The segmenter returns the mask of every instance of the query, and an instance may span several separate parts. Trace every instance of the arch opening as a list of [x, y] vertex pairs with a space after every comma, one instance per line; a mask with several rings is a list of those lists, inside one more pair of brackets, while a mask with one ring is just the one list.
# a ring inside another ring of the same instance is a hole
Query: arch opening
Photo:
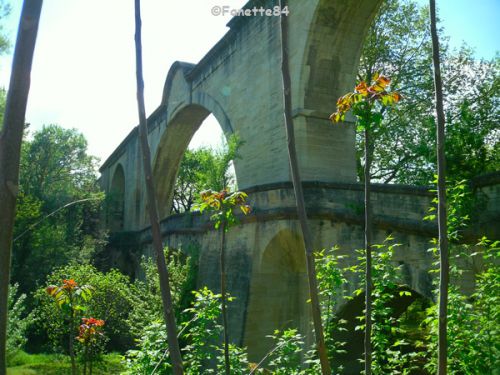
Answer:
[[216, 163], [224, 156], [224, 150], [234, 137], [232, 130], [226, 117], [221, 122], [218, 116], [201, 105], [192, 104], [181, 109], [168, 124], [157, 150], [153, 168], [160, 218], [164, 218], [172, 214], [188, 211], [195, 202], [196, 197], [201, 190], [210, 188], [216, 190], [221, 190], [226, 181], [229, 186], [237, 185], [236, 179], [237, 161], [227, 160], [228, 164], [227, 170], [220, 170], [220, 163]]

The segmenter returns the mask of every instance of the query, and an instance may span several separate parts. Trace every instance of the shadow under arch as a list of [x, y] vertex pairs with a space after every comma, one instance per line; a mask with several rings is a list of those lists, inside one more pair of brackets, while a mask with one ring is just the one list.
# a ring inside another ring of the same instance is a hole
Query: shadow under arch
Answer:
[[[175, 181], [177, 176], [180, 163], [186, 150], [192, 138], [203, 122], [212, 113], [220, 125], [226, 138], [233, 134], [233, 129], [227, 116], [220, 105], [206, 93], [198, 93], [193, 96], [192, 103], [180, 105], [168, 123], [159, 143], [153, 162], [153, 173], [158, 206], [159, 217], [162, 219], [168, 216], [171, 210]], [[234, 162], [235, 170], [238, 170], [237, 162]]]
[[125, 192], [125, 180], [124, 167], [119, 163], [115, 168], [111, 182], [110, 191], [108, 195], [108, 200], [107, 221], [108, 227], [111, 232], [123, 231], [124, 227]]
[[250, 292], [249, 303], [247, 309], [244, 342], [244, 346], [248, 347], [249, 360], [253, 362], [259, 362], [272, 347], [273, 341], [265, 336], [272, 334], [276, 329], [297, 328], [303, 333], [307, 332], [309, 327], [310, 307], [306, 302], [309, 297], [303, 241], [299, 235], [288, 229], [283, 229], [272, 238], [264, 249], [259, 259], [254, 262]]
[[[360, 374], [364, 368], [364, 364], [360, 361], [364, 355], [364, 330], [356, 330], [356, 327], [362, 323], [358, 317], [364, 316], [365, 300], [365, 294], [363, 293], [354, 297], [340, 308], [333, 319], [335, 322], [334, 327], [340, 320], [345, 321], [342, 325], [343, 330], [336, 330], [333, 332], [326, 332], [325, 335], [331, 335], [334, 340], [338, 342], [346, 342], [343, 348], [346, 352], [334, 353], [333, 368], [338, 369], [341, 365], [343, 369], [342, 374]], [[407, 286], [403, 285], [395, 289], [395, 295], [389, 305], [394, 314], [394, 317], [399, 318], [404, 314], [408, 313], [410, 306], [414, 305], [416, 310], [424, 311], [431, 304], [431, 300]], [[416, 330], [421, 322], [415, 321], [415, 328]], [[420, 374], [420, 372], [416, 371], [410, 374]], [[410, 292], [410, 295], [399, 292]], [[406, 348], [410, 351], [410, 345]]]

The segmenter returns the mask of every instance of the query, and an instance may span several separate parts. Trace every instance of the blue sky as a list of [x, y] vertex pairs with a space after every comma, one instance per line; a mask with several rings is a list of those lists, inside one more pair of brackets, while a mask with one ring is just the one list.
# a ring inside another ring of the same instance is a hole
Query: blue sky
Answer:
[[[495, 57], [496, 51], [500, 51], [500, 0], [436, 0], [438, 10], [438, 14], [441, 20], [441, 24], [445, 29], [445, 33], [450, 36], [450, 43], [452, 47], [458, 48], [464, 41], [470, 46], [475, 47], [476, 57], [488, 59]], [[428, 0], [416, 0], [420, 5], [428, 5]]]
[[[32, 83], [26, 119], [33, 129], [38, 129], [44, 124], [57, 123], [65, 127], [79, 129], [88, 139], [90, 152], [104, 160], [138, 122], [135, 98], [135, 67], [133, 33], [133, 0], [45, 0], [32, 73]], [[157, 0], [143, 0], [143, 41], [146, 106], [149, 114], [160, 104], [164, 81], [170, 65], [177, 60], [196, 63], [227, 31], [226, 24], [230, 17], [213, 16], [210, 11], [214, 5], [228, 5], [237, 8], [245, 4], [246, 0], [187, 0], [179, 1]], [[459, 47], [463, 41], [475, 48], [477, 58], [492, 58], [500, 48], [498, 20], [500, 16], [500, 0], [437, 0], [442, 23], [453, 47]], [[213, 139], [209, 144], [218, 143], [220, 139], [220, 130], [212, 118], [195, 139], [195, 144], [203, 144], [202, 140]], [[21, 0], [12, 1], [13, 10], [3, 27], [14, 40], [20, 12]], [[10, 73], [11, 56], [5, 56], [0, 59], [0, 86], [7, 87]], [[427, 0], [417, 0], [422, 4], [427, 4]]]

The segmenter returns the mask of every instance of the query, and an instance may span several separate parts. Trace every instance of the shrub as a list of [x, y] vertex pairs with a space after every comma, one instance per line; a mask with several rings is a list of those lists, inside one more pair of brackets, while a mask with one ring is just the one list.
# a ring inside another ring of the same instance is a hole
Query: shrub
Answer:
[[[128, 320], [130, 331], [136, 338], [141, 337], [146, 327], [158, 321], [163, 321], [163, 308], [160, 291], [159, 278], [156, 265], [153, 259], [149, 257], [143, 256], [141, 263], [141, 267], [144, 277], [135, 281], [133, 285], [133, 293], [132, 297], [133, 305]], [[166, 247], [165, 254], [168, 263], [167, 265], [169, 272], [173, 303], [176, 310], [177, 321], [180, 321], [180, 312], [189, 306], [192, 300], [192, 295], [191, 291], [195, 289], [196, 275], [196, 267], [194, 261], [194, 257], [184, 255], [179, 251], [169, 251]]]
[[[89, 316], [95, 316], [106, 321], [106, 334], [109, 339], [107, 350], [124, 350], [134, 344], [133, 337], [128, 326], [128, 318], [133, 306], [133, 288], [128, 278], [115, 269], [105, 273], [100, 272], [91, 265], [70, 265], [54, 271], [48, 278], [48, 284], [58, 284], [61, 280], [70, 278], [81, 284], [86, 284], [92, 286], [92, 298], [85, 304], [84, 315]], [[60, 351], [66, 346], [65, 325], [64, 316], [61, 312], [53, 308], [53, 302], [50, 296], [46, 295], [45, 288], [41, 288], [34, 293], [38, 304], [34, 311], [36, 318], [34, 323], [39, 331], [46, 332], [53, 350]]]
[[19, 285], [15, 284], [9, 288], [8, 301], [8, 316], [7, 337], [7, 341], [6, 345], [7, 349], [7, 361], [9, 362], [23, 347], [26, 342], [26, 338], [25, 335], [27, 326], [31, 316], [26, 317], [24, 313], [25, 309], [25, 303], [26, 295], [22, 294], [16, 297]]
[[138, 350], [129, 350], [124, 358], [124, 363], [127, 370], [124, 374], [137, 375], [149, 375], [154, 372], [158, 374], [167, 374], [171, 368], [169, 359], [166, 352], [168, 347], [167, 339], [167, 335], [164, 323], [161, 321], [156, 321], [145, 327], [142, 335], [137, 342], [138, 346]]

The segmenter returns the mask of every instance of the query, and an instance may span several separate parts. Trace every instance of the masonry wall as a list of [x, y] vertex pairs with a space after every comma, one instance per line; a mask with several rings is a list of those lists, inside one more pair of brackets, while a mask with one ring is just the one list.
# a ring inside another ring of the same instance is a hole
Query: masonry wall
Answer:
[[[229, 312], [231, 341], [249, 347], [250, 360], [257, 360], [270, 349], [271, 342], [264, 337], [277, 328], [296, 326], [310, 338], [310, 308], [306, 303], [308, 292], [304, 254], [296, 213], [293, 190], [289, 183], [283, 183], [257, 187], [249, 189], [249, 200], [254, 210], [250, 216], [241, 218], [241, 225], [231, 230], [226, 237], [228, 292], [237, 299], [231, 304]], [[376, 243], [382, 243], [390, 234], [400, 246], [396, 248], [394, 262], [402, 267], [405, 283], [420, 295], [431, 299], [432, 280], [429, 274], [433, 260], [428, 250], [431, 246], [430, 240], [438, 235], [436, 225], [422, 220], [431, 204], [433, 196], [426, 188], [391, 185], [375, 185], [373, 191], [375, 225], [374, 238]], [[307, 208], [316, 249], [330, 248], [335, 245], [339, 245], [341, 253], [348, 255], [345, 265], [356, 263], [354, 250], [363, 248], [363, 193], [361, 184], [338, 184], [310, 182], [305, 184]], [[215, 291], [219, 289], [219, 235], [207, 217], [190, 213], [172, 216], [162, 222], [165, 245], [196, 256], [200, 265], [197, 278], [198, 287], [207, 286]], [[489, 195], [484, 196], [490, 223], [498, 223], [500, 216], [499, 205], [492, 206], [499, 198], [499, 173], [482, 185], [474, 187], [474, 191]], [[148, 229], [135, 233], [140, 250], [137, 254], [150, 253], [150, 233]], [[475, 232], [466, 234], [473, 243], [485, 233], [484, 221], [480, 215], [475, 221], [484, 224], [472, 226]], [[470, 292], [474, 285], [473, 272], [463, 274], [459, 284], [466, 292]], [[358, 280], [351, 278], [344, 292], [351, 294], [358, 286]], [[490, 238], [500, 238], [500, 227], [496, 226], [489, 234]]]
[[[191, 138], [205, 118], [211, 113], [217, 118], [226, 136], [236, 132], [245, 143], [240, 150], [242, 158], [234, 161], [240, 189], [290, 180], [283, 116], [279, 17], [237, 17], [229, 23], [230, 31], [196, 64], [176, 62], [167, 75], [162, 103], [148, 119], [150, 145], [161, 217], [168, 217], [174, 182], [180, 160]], [[381, 0], [361, 0], [355, 3], [340, 1], [312, 0], [307, 1], [291, 0], [289, 21], [290, 31], [289, 44], [293, 107], [298, 157], [303, 179], [326, 182], [356, 182], [354, 128], [349, 122], [334, 127], [328, 120], [329, 114], [334, 110], [336, 98], [353, 87], [363, 36]], [[125, 173], [125, 205], [124, 230], [139, 230], [147, 226], [147, 212], [137, 128], [134, 128], [129, 135], [100, 168], [102, 188], [108, 192], [117, 164], [122, 165]], [[276, 4], [271, 0], [256, 0], [248, 2], [247, 7], [260, 6], [271, 8]]]

